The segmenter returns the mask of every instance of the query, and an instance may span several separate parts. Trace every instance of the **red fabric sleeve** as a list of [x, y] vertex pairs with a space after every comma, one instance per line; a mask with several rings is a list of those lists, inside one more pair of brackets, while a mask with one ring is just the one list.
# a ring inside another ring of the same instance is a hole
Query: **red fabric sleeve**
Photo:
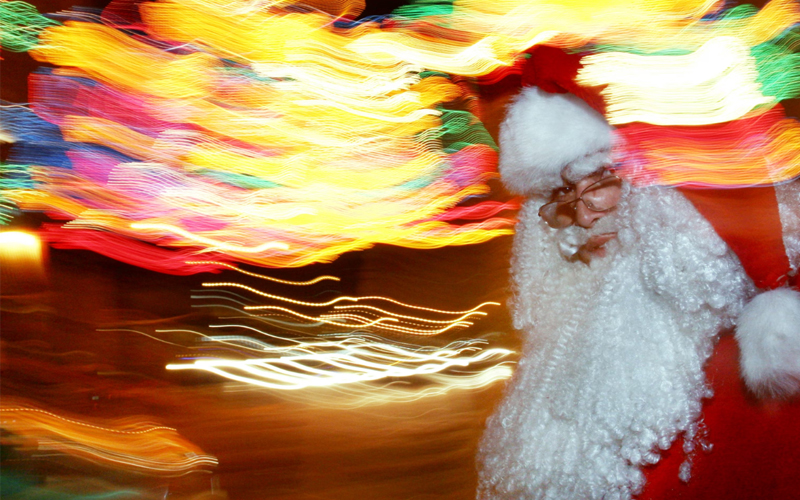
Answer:
[[709, 452], [696, 451], [690, 482], [684, 483], [678, 479], [679, 466], [685, 459], [680, 440], [666, 452], [661, 462], [646, 469], [647, 484], [637, 500], [786, 500], [797, 499], [800, 494], [800, 400], [785, 401], [759, 400], [747, 392], [738, 372], [739, 350], [734, 338], [728, 334], [721, 340], [706, 368], [706, 374], [715, 394], [704, 406], [703, 418], [708, 431], [707, 438], [714, 448]]
[[698, 189], [678, 188], [691, 201], [702, 215], [709, 221], [720, 236], [738, 256], [745, 270], [759, 288], [766, 289], [776, 288], [786, 283], [790, 268], [782, 236], [782, 228], [775, 189], [771, 186], [736, 189]]

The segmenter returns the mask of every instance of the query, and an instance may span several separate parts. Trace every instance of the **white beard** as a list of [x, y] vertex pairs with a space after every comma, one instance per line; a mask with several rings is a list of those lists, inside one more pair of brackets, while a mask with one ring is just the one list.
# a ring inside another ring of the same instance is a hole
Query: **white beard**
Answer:
[[515, 286], [514, 325], [526, 335], [522, 357], [502, 403], [488, 422], [479, 451], [480, 484], [478, 496], [482, 499], [627, 499], [641, 490], [644, 482], [641, 466], [659, 461], [659, 449], [666, 449], [682, 433], [686, 438], [687, 453], [694, 442], [702, 399], [710, 395], [702, 369], [720, 329], [729, 326], [753, 288], [735, 256], [687, 200], [673, 189], [631, 189], [614, 214], [604, 218], [590, 233], [618, 230], [618, 237], [607, 244], [608, 255], [591, 263], [569, 262], [560, 253], [566, 233], [548, 228], [536, 215], [542, 200], [529, 200], [521, 211], [514, 251], [513, 273]]

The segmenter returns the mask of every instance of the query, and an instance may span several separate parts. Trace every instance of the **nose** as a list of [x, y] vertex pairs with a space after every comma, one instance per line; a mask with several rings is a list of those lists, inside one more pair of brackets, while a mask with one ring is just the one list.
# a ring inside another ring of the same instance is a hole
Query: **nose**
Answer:
[[605, 212], [596, 212], [588, 209], [582, 200], [577, 202], [575, 217], [575, 223], [579, 226], [585, 228], [589, 228], [593, 226], [597, 220], [598, 220], [608, 214]]

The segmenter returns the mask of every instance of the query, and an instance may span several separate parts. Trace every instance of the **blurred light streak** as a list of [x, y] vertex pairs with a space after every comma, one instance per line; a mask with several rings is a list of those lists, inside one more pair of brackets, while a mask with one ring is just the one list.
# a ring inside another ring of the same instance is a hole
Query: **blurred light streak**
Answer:
[[636, 185], [677, 185], [701, 187], [708, 186], [741, 187], [787, 181], [800, 175], [800, 124], [795, 120], [785, 118], [782, 108], [778, 107], [768, 112], [753, 115], [737, 121], [700, 127], [659, 127], [642, 123], [621, 127], [616, 131], [621, 139], [615, 152], [619, 155], [617, 172]]
[[[276, 397], [317, 407], [346, 409], [350, 410], [369, 406], [396, 403], [411, 403], [427, 398], [443, 396], [454, 390], [476, 391], [495, 383], [510, 378], [513, 373], [512, 362], [507, 360], [477, 373], [462, 373], [457, 375], [438, 373], [415, 376], [420, 382], [416, 384], [395, 381], [387, 382], [381, 385], [379, 381], [366, 383], [357, 383], [317, 388], [307, 388], [302, 391], [276, 391]], [[224, 388], [225, 392], [236, 393], [263, 390], [262, 388], [246, 383], [228, 383]]]
[[771, 41], [754, 46], [751, 50], [752, 56], [756, 59], [759, 70], [759, 82], [762, 86], [762, 94], [769, 96], [774, 96], [776, 100], [792, 99], [800, 96], [800, 55], [798, 51], [800, 44], [800, 31], [795, 28], [783, 33]]
[[450, 323], [468, 318], [472, 316], [486, 316], [487, 313], [480, 311], [475, 311], [469, 312], [454, 320], [450, 321], [442, 321], [403, 315], [384, 310], [373, 306], [363, 305], [339, 305], [334, 307], [334, 309], [362, 309], [371, 311], [375, 311], [395, 317], [415, 320], [416, 321], [434, 323]]
[[[214, 335], [203, 329], [172, 328], [155, 330], [151, 333], [128, 328], [102, 330], [134, 332], [154, 340], [181, 348], [181, 362], [166, 365], [170, 371], [205, 371], [226, 379], [249, 384], [251, 388], [290, 391], [324, 388], [345, 394], [346, 405], [359, 405], [414, 401], [420, 398], [445, 394], [454, 389], [478, 389], [510, 375], [514, 352], [505, 348], [493, 347], [483, 338], [438, 341], [436, 345], [420, 345], [419, 335], [434, 335], [448, 330], [473, 326], [468, 319], [488, 316], [480, 308], [498, 303], [486, 302], [468, 311], [450, 311], [406, 304], [388, 297], [339, 297], [360, 302], [372, 298], [404, 307], [454, 317], [443, 319], [401, 314], [364, 304], [329, 309], [319, 316], [305, 314], [282, 306], [259, 306], [269, 317], [249, 313], [241, 308], [221, 303], [206, 303], [192, 306], [232, 310], [236, 315], [218, 317], [222, 321], [208, 326], [210, 330], [227, 330], [228, 334]], [[192, 295], [192, 299], [211, 300], [221, 299], [247, 308], [248, 298], [226, 290], [209, 290], [210, 293]], [[280, 297], [286, 302], [301, 306], [331, 306], [337, 302], [317, 303]], [[382, 334], [396, 335], [414, 335], [413, 340], [394, 340]], [[197, 336], [197, 343], [185, 345], [185, 333]], [[314, 403], [314, 392], [299, 397]], [[408, 384], [402, 391], [392, 387], [399, 383]], [[229, 282], [205, 284], [209, 286], [226, 286]], [[241, 285], [236, 287], [251, 291], [255, 289]], [[282, 315], [297, 321], [277, 319]]]
[[482, 219], [493, 216], [502, 211], [510, 210], [515, 211], [521, 208], [521, 199], [514, 199], [508, 202], [496, 202], [488, 201], [477, 205], [456, 207], [436, 217], [437, 220], [477, 219]]
[[[317, 307], [324, 307], [335, 304], [341, 301], [345, 301], [358, 302], [364, 300], [378, 300], [385, 301], [399, 305], [408, 308], [452, 315], [472, 313], [487, 305], [501, 305], [497, 302], [485, 302], [469, 310], [463, 311], [451, 311], [431, 308], [404, 303], [388, 297], [380, 296], [366, 296], [354, 297], [346, 296], [338, 297], [327, 302], [316, 303], [304, 301], [300, 301], [286, 297], [266, 293], [245, 285], [233, 282], [208, 282], [201, 285], [205, 287], [224, 286], [230, 286], [244, 289], [249, 291], [258, 295], [299, 305]], [[254, 310], [268, 308], [273, 306], [246, 306], [245, 310]]]
[[[106, 16], [102, 22], [84, 13], [64, 13], [65, 24], [45, 29], [31, 55], [58, 68], [41, 70], [31, 78], [31, 109], [0, 109], [17, 141], [10, 160], [30, 171], [30, 185], [3, 187], [9, 207], [42, 211], [66, 221], [61, 230], [49, 230], [49, 242], [67, 247], [92, 249], [143, 267], [178, 274], [203, 271], [181, 261], [208, 252], [220, 254], [218, 259], [271, 267], [295, 267], [334, 260], [338, 255], [383, 243], [422, 249], [479, 243], [511, 233], [515, 219], [496, 215], [517, 205], [484, 201], [459, 207], [466, 199], [487, 194], [497, 160], [496, 147], [478, 118], [463, 108], [477, 112], [475, 86], [443, 72], [496, 79], [497, 73], [518, 71], [523, 50], [542, 42], [584, 54], [584, 84], [604, 85], [612, 123], [643, 121], [664, 125], [718, 124], [761, 112], [800, 91], [795, 37], [786, 33], [800, 21], [800, 7], [792, 0], [774, 0], [759, 11], [742, 7], [725, 10], [721, 2], [706, 0], [623, 1], [501, 0], [492, 3], [458, 0], [451, 5], [416, 5], [399, 9], [396, 16], [357, 23], [331, 17], [335, 13], [360, 11], [360, 3], [314, 0], [312, 11], [298, 11], [292, 2], [259, 3], [221, 0], [164, 0], [134, 4], [142, 13], [136, 32]], [[159, 253], [139, 247], [126, 253], [122, 242], [135, 240], [175, 249]], [[93, 231], [104, 235], [90, 239], [73, 231]]]
[[362, 324], [354, 325], [332, 320], [337, 318], [332, 319], [323, 315], [318, 317], [308, 316], [287, 308], [276, 306], [259, 306], [260, 309], [271, 309], [286, 312], [292, 316], [316, 322], [325, 323], [337, 326], [357, 326], [365, 328], [387, 321], [398, 321], [397, 319], [385, 317], [383, 318], [378, 318], [374, 320], [367, 320]]
[[130, 225], [134, 229], [148, 229], [157, 230], [179, 234], [190, 240], [198, 242], [208, 246], [212, 251], [217, 250], [222, 250], [231, 251], [239, 253], [259, 253], [264, 251], [273, 249], [288, 250], [289, 246], [284, 243], [278, 242], [267, 242], [255, 247], [244, 247], [225, 243], [193, 234], [181, 228], [166, 224], [156, 224], [134, 223]]
[[[486, 194], [496, 158], [495, 145], [474, 115], [449, 108], [444, 104], [469, 97], [470, 90], [441, 73], [427, 72], [416, 63], [383, 57], [367, 59], [345, 48], [353, 39], [381, 28], [369, 21], [347, 29], [332, 25], [330, 16], [322, 13], [283, 13], [261, 10], [243, 3], [166, 1], [140, 6], [149, 37], [119, 30], [106, 18], [107, 25], [73, 19], [44, 33], [31, 55], [62, 68], [41, 71], [31, 78], [32, 107], [39, 117], [15, 114], [28, 128], [27, 145], [52, 138], [41, 151], [59, 151], [57, 157], [37, 158], [36, 165], [59, 164], [67, 173], [51, 167], [30, 167], [36, 189], [9, 191], [11, 201], [28, 210], [45, 210], [71, 222], [49, 232], [52, 244], [97, 250], [101, 240], [70, 236], [69, 231], [102, 231], [163, 246], [197, 248], [196, 252], [220, 251], [233, 260], [271, 267], [295, 267], [334, 260], [339, 254], [384, 243], [420, 248], [479, 243], [512, 232], [513, 219], [493, 216], [499, 211], [472, 209], [471, 224], [450, 224], [442, 215], [468, 197]], [[124, 253], [114, 238], [115, 248], [99, 251], [157, 271], [168, 268], [141, 252]], [[190, 269], [169, 259], [174, 274], [184, 274]], [[29, 147], [19, 157], [34, 154]]]
[[340, 278], [328, 275], [319, 276], [311, 280], [301, 282], [297, 281], [284, 280], [268, 276], [250, 272], [230, 264], [212, 261], [187, 261], [186, 264], [193, 265], [215, 265], [236, 271], [246, 275], [279, 283], [300, 286], [312, 285], [325, 280], [340, 281]]
[[740, 39], [748, 46], [753, 47], [770, 41], [796, 25], [800, 16], [800, 7], [795, 0], [773, 0], [766, 3], [760, 10], [751, 5], [741, 5], [725, 10], [723, 2], [718, 2], [703, 16], [668, 19], [657, 14], [650, 24], [622, 25], [617, 30], [604, 32], [596, 41], [598, 50], [605, 51], [605, 45], [623, 47], [641, 54], [678, 53], [694, 52], [713, 38], [720, 36], [728, 36]]
[[756, 62], [749, 49], [740, 39], [729, 37], [716, 37], [691, 54], [674, 56], [644, 56], [620, 52], [613, 52], [588, 55], [581, 60], [583, 67], [578, 74], [578, 83], [588, 86], [605, 86], [601, 93], [605, 98], [607, 106], [606, 117], [611, 124], [642, 122], [660, 125], [702, 125], [725, 122], [740, 118], [755, 108], [773, 105], [778, 101], [761, 93]]
[[5, 429], [19, 436], [35, 440], [36, 448], [39, 452], [57, 451], [74, 457], [94, 462], [106, 467], [126, 470], [148, 475], [179, 476], [217, 466], [217, 460], [180, 436], [173, 428], [138, 422], [130, 418], [110, 422], [102, 426], [43, 410], [17, 398], [4, 397], [0, 413], [0, 424]]
[[2, 1], [0, 5], [0, 43], [4, 49], [13, 52], [24, 52], [29, 50], [37, 44], [37, 38], [40, 32], [50, 26], [54, 26], [58, 23], [39, 14], [34, 6], [26, 2], [20, 1]]
[[[414, 350], [394, 345], [369, 341], [356, 337], [351, 337], [340, 341], [330, 342], [300, 342], [289, 348], [263, 347], [264, 351], [280, 355], [274, 358], [255, 358], [242, 360], [220, 359], [201, 359], [189, 364], [167, 364], [168, 370], [203, 370], [230, 379], [269, 389], [296, 390], [310, 387], [331, 386], [384, 379], [390, 377], [408, 377], [416, 375], [438, 373], [455, 366], [465, 367], [510, 355], [513, 351], [498, 348], [481, 349], [476, 346], [486, 341], [475, 340], [453, 343], [427, 354], [421, 349]], [[318, 364], [332, 368], [314, 368]], [[244, 325], [223, 325], [240, 327]], [[330, 353], [324, 350], [334, 348]], [[236, 375], [243, 372], [247, 375]]]
[[[48, 225], [44, 227], [44, 236], [53, 247], [61, 249], [81, 249], [90, 250], [122, 262], [166, 274], [181, 275], [189, 275], [201, 272], [220, 272], [219, 266], [215, 264], [193, 265], [185, 264], [186, 260], [197, 256], [197, 252], [193, 250], [172, 251], [112, 233], [87, 229], [66, 229], [61, 226]], [[226, 257], [219, 254], [218, 258]]]
[[[216, 283], [203, 283], [203, 287], [231, 287], [240, 288], [261, 296], [298, 306], [316, 308], [334, 306], [331, 310], [319, 315], [308, 315], [286, 307], [274, 305], [246, 305], [242, 302], [230, 299], [243, 306], [244, 317], [272, 323], [268, 319], [279, 317], [286, 312], [288, 318], [294, 318], [311, 322], [318, 326], [322, 324], [334, 327], [355, 328], [362, 330], [388, 333], [392, 332], [418, 336], [434, 336], [456, 329], [466, 328], [474, 323], [465, 320], [474, 316], [487, 316], [480, 308], [491, 305], [500, 305], [496, 302], [485, 302], [467, 311], [449, 311], [408, 304], [384, 296], [363, 296], [359, 297], [341, 296], [325, 302], [316, 302], [302, 301], [279, 295], [271, 294], [234, 282], [218, 282]], [[458, 318], [445, 320], [406, 315], [364, 304], [348, 305], [335, 305], [342, 301], [361, 302], [371, 300], [387, 302], [409, 309], [447, 315], [458, 315]], [[278, 311], [278, 313], [252, 314], [247, 311], [266, 311]], [[369, 315], [369, 317], [358, 314], [350, 314], [351, 310]], [[216, 298], [213, 296], [192, 296], [196, 298]], [[438, 328], [431, 325], [443, 325]], [[291, 324], [296, 327], [303, 325]]]

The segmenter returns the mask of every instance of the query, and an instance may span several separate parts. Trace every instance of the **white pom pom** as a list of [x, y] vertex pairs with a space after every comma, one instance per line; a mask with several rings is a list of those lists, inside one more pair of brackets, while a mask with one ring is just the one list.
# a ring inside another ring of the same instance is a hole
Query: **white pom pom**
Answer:
[[800, 293], [787, 287], [763, 293], [755, 297], [743, 310], [738, 321], [736, 335], [741, 351], [741, 371], [747, 386], [757, 394], [781, 397], [791, 396], [800, 392]]

